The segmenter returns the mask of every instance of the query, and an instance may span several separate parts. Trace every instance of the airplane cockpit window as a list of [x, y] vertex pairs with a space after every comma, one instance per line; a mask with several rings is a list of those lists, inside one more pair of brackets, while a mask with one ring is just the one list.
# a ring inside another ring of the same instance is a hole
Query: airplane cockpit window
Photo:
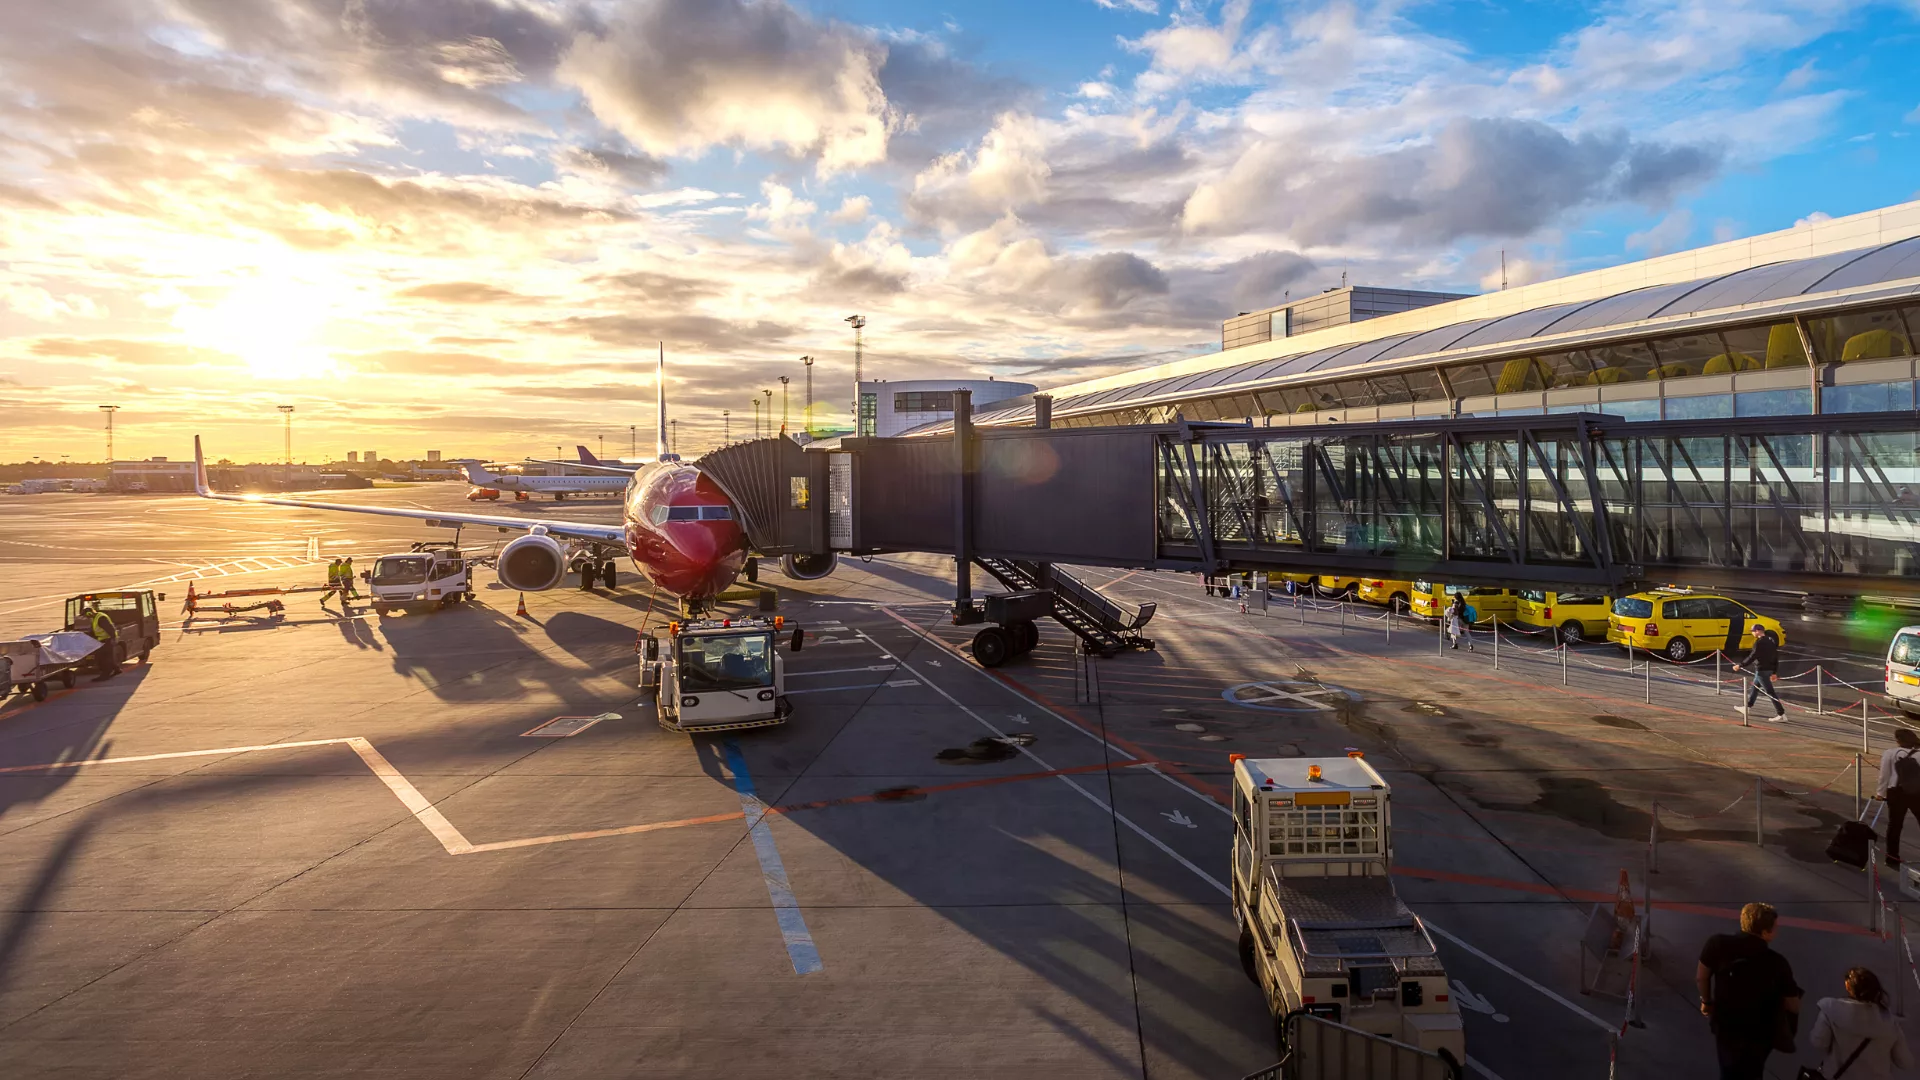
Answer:
[[724, 505], [712, 505], [700, 507], [702, 520], [733, 520], [732, 507]]
[[667, 520], [672, 521], [684, 521], [699, 520], [701, 507], [695, 506], [674, 506], [669, 508]]
[[663, 521], [733, 520], [732, 507], [725, 505], [693, 505], [687, 506], [655, 507], [653, 519], [656, 523]]

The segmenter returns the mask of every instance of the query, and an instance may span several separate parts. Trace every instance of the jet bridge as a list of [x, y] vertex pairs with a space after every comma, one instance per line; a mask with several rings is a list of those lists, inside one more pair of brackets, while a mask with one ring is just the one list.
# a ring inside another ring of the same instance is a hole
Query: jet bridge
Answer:
[[952, 435], [847, 439], [836, 449], [806, 450], [783, 438], [723, 447], [698, 462], [740, 505], [752, 542], [764, 553], [868, 554], [916, 551], [958, 556], [956, 598], [969, 602], [974, 562], [1066, 564], [1206, 572], [1276, 570], [1617, 591], [1645, 581], [1792, 589], [1821, 593], [1920, 595], [1920, 413], [1782, 416], [1638, 422], [1596, 413], [1432, 419], [1306, 427], [1177, 423], [1106, 428], [973, 428], [962, 410]]

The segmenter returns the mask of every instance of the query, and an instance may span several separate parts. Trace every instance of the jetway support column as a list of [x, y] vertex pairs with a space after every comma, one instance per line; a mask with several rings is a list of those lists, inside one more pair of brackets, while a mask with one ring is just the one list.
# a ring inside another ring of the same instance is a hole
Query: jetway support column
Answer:
[[970, 390], [957, 389], [952, 391], [955, 476], [955, 596], [953, 606], [953, 620], [956, 625], [977, 621], [972, 602], [971, 587], [971, 570], [973, 558], [972, 531], [972, 507], [973, 438]]
[[[1050, 430], [1052, 426], [1051, 417], [1053, 400], [1050, 394], [1041, 393], [1034, 395], [1035, 410], [1034, 427], [1040, 430]], [[1053, 563], [1042, 562], [1037, 564], [1036, 588], [1051, 590], [1054, 586]]]

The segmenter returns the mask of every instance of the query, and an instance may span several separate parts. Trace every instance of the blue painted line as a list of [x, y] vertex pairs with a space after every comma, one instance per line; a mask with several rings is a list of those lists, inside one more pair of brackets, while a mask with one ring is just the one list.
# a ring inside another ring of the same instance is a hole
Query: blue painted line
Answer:
[[789, 879], [770, 828], [765, 819], [766, 806], [758, 796], [741, 751], [735, 741], [729, 738], [723, 742], [725, 756], [741, 801], [743, 811], [749, 823], [749, 831], [781, 933], [796, 974], [805, 975], [821, 971], [823, 967], [819, 953], [790, 886]]

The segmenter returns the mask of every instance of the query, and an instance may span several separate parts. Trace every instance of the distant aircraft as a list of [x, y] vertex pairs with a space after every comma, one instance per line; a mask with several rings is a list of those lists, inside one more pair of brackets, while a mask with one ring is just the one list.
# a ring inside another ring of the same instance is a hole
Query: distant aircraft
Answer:
[[[661, 350], [657, 407], [656, 459], [618, 481], [624, 485], [623, 523], [617, 525], [369, 506], [214, 493], [208, 486], [200, 437], [195, 437], [196, 493], [202, 497], [226, 501], [406, 518], [444, 527], [476, 526], [528, 533], [508, 544], [496, 559], [500, 583], [518, 591], [542, 591], [556, 587], [573, 564], [585, 564], [584, 579], [615, 584], [615, 557], [623, 550], [652, 584], [698, 609], [732, 584], [743, 570], [750, 548], [733, 504], [708, 476], [667, 451], [667, 420], [664, 393], [664, 354]], [[784, 557], [781, 568], [791, 579], [812, 580], [826, 577], [837, 567], [836, 555]], [[570, 477], [571, 482], [596, 478]]]
[[[560, 466], [597, 472], [610, 475], [614, 474], [627, 475], [645, 466], [648, 462], [634, 462], [624, 459], [602, 460], [592, 454], [585, 445], [576, 445], [579, 458], [576, 462], [553, 459], [527, 458], [528, 463]], [[677, 455], [667, 454], [661, 460], [678, 460]]]
[[572, 476], [523, 475], [512, 473], [493, 473], [478, 462], [461, 461], [455, 463], [476, 488], [553, 495], [557, 501], [569, 495], [596, 494], [615, 494], [625, 490], [628, 476], [603, 474]]

